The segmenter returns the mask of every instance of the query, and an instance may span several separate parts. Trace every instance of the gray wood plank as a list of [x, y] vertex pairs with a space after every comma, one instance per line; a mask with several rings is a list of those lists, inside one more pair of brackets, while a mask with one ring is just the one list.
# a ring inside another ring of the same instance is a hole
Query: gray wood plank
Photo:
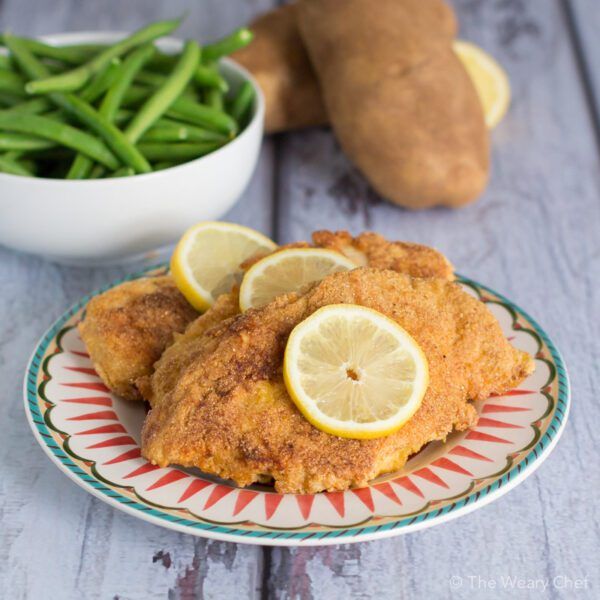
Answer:
[[[109, 268], [65, 268], [0, 248], [0, 382], [0, 421], [11, 425], [0, 441], [0, 531], [0, 598], [121, 598], [145, 600], [151, 598], [183, 599], [260, 596], [262, 576], [262, 552], [260, 548], [209, 541], [169, 531], [116, 511], [77, 487], [50, 464], [30, 434], [22, 411], [21, 390], [23, 370], [35, 343], [54, 318], [87, 292], [142, 266], [138, 264]], [[180, 34], [206, 41], [218, 37], [270, 6], [270, 0], [226, 3], [215, 0], [199, 2], [173, 1], [168, 3], [108, 0], [102, 3], [71, 0], [42, 3], [32, 0], [4, 0], [0, 5], [0, 28], [29, 35], [75, 30], [131, 30], [151, 20], [190, 12]], [[272, 143], [266, 142], [254, 179], [238, 203], [225, 218], [271, 233], [273, 192]], [[153, 263], [162, 256], [150, 256]]]
[[572, 26], [572, 34], [580, 56], [580, 66], [584, 76], [587, 80], [589, 87], [589, 100], [595, 112], [595, 125], [600, 138], [600, 38], [599, 34], [600, 28], [600, 6], [593, 0], [563, 0], [567, 17], [570, 21]]
[[[474, 205], [458, 210], [437, 209], [424, 212], [410, 212], [381, 202], [346, 161], [328, 130], [318, 129], [280, 138], [280, 197], [278, 234], [281, 241], [304, 239], [316, 228], [374, 229], [392, 238], [412, 240], [436, 246], [449, 256], [459, 271], [503, 292], [533, 315], [558, 343], [571, 370], [574, 400], [571, 422], [554, 453], [536, 474], [502, 499], [455, 522], [395, 539], [334, 548], [273, 550], [270, 589], [277, 598], [347, 597], [352, 598], [488, 598], [492, 594], [481, 582], [452, 589], [449, 579], [454, 575], [498, 581], [493, 597], [514, 598], [516, 591], [501, 587], [501, 577], [592, 577], [598, 572], [593, 549], [598, 547], [598, 510], [591, 498], [600, 483], [599, 471], [588, 463], [595, 452], [593, 425], [600, 415], [592, 384], [600, 375], [598, 363], [600, 247], [600, 195], [599, 160], [591, 120], [560, 2], [545, 0], [508, 0], [504, 1], [462, 0], [454, 2], [460, 17], [462, 37], [475, 41], [496, 56], [508, 71], [513, 89], [512, 108], [493, 136], [493, 174], [487, 193]], [[557, 597], [562, 593], [550, 584], [545, 592], [521, 590], [517, 597]], [[589, 586], [580, 597], [593, 597]]]

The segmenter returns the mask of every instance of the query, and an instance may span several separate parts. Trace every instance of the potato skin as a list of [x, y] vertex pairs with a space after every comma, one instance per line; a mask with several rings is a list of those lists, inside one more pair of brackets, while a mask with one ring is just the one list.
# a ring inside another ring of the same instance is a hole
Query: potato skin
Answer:
[[257, 80], [265, 96], [266, 105], [265, 130], [269, 133], [323, 124], [328, 120], [316, 77], [299, 34], [296, 19], [296, 9], [294, 5], [285, 5], [266, 13], [258, 18], [249, 25], [255, 36], [251, 44], [233, 54], [232, 58], [248, 69]]
[[489, 167], [489, 142], [482, 109], [475, 89], [467, 73], [451, 47], [451, 28], [440, 26], [440, 16], [448, 8], [439, 0], [378, 0], [377, 4], [369, 0], [300, 0], [297, 6], [299, 28], [320, 82], [325, 104], [338, 140], [345, 152], [382, 196], [399, 205], [416, 209], [437, 205], [460, 206], [476, 199], [486, 186]]
[[[317, 78], [309, 59], [298, 29], [295, 4], [291, 3], [277, 8], [261, 15], [249, 25], [255, 35], [253, 42], [248, 46], [233, 54], [233, 58], [248, 69], [258, 81], [265, 96], [266, 106], [265, 127], [266, 133], [272, 133], [325, 124], [329, 121], [321, 95]], [[431, 8], [431, 18], [436, 21], [442, 33], [450, 39], [455, 37], [457, 29], [457, 22], [453, 11], [443, 2], [434, 2]]]

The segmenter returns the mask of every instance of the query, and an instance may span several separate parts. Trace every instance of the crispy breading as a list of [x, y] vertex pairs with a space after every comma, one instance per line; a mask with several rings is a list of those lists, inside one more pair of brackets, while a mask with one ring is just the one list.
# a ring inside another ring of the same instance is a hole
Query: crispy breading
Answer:
[[314, 246], [335, 250], [345, 255], [360, 266], [368, 266], [380, 269], [389, 269], [416, 277], [438, 277], [450, 280], [454, 279], [453, 267], [449, 260], [440, 252], [430, 247], [414, 243], [395, 241], [391, 242], [379, 234], [372, 232], [365, 232], [353, 238], [347, 231], [334, 232], [324, 230], [313, 233], [312, 237]]
[[[230, 293], [219, 296], [213, 306], [203, 314], [190, 323], [183, 334], [175, 333], [174, 338], [177, 343], [177, 348], [174, 355], [176, 363], [180, 362], [183, 355], [188, 347], [193, 350], [194, 346], [192, 342], [203, 337], [208, 330], [239, 314], [239, 301], [238, 290], [236, 289]], [[145, 400], [152, 403], [152, 395], [151, 371], [149, 373], [137, 379], [136, 386]], [[178, 371], [175, 367], [172, 372], [163, 370], [163, 383], [169, 386], [175, 385]], [[161, 357], [164, 365], [168, 362], [170, 355], [170, 345], [164, 351]]]
[[151, 373], [153, 364], [172, 341], [174, 332], [182, 332], [198, 315], [177, 288], [171, 277], [163, 276], [138, 279], [123, 283], [94, 298], [88, 303], [84, 320], [79, 326], [79, 332], [86, 346], [96, 370], [104, 382], [114, 393], [131, 400], [140, 400], [141, 396], [135, 381]]
[[[294, 242], [280, 247], [275, 252], [289, 248], [317, 247], [333, 250], [343, 254], [359, 266], [368, 266], [381, 269], [389, 269], [416, 277], [438, 277], [450, 280], [454, 279], [453, 267], [449, 260], [440, 252], [428, 246], [408, 242], [390, 241], [375, 232], [365, 232], [354, 237], [347, 231], [343, 230], [334, 232], [327, 230], [320, 230], [312, 233], [312, 244], [305, 242]], [[245, 270], [266, 255], [261, 255], [251, 258], [242, 265]]]
[[[129, 399], [140, 399], [147, 396], [148, 377], [152, 372], [154, 363], [172, 340], [172, 335], [182, 331], [188, 323], [198, 316], [177, 290], [173, 281], [169, 276], [154, 278], [143, 278], [122, 284], [96, 297], [89, 303], [85, 321], [80, 330], [98, 372], [108, 387], [115, 393]], [[313, 245], [340, 251], [361, 266], [367, 264], [379, 268], [389, 268], [416, 276], [432, 276], [453, 279], [452, 266], [442, 254], [426, 246], [401, 242], [389, 242], [377, 234], [365, 233], [354, 238], [347, 232], [320, 231], [313, 234]], [[190, 335], [198, 334], [199, 329], [238, 313], [237, 294], [234, 299], [224, 300], [195, 322]], [[309, 247], [308, 242], [298, 242], [284, 247]], [[254, 261], [247, 261], [246, 267]]]
[[[455, 284], [439, 278], [419, 279], [387, 270], [362, 268], [331, 275], [303, 294], [282, 295], [264, 307], [228, 319], [196, 335], [182, 334], [161, 358], [151, 379], [151, 407], [142, 432], [142, 454], [153, 463], [162, 466], [172, 464], [199, 468], [245, 486], [271, 475], [279, 492], [308, 493], [362, 486], [380, 474], [401, 468], [410, 455], [432, 440], [443, 440], [454, 429], [462, 430], [476, 423], [476, 412], [470, 402], [510, 390], [534, 369], [532, 357], [513, 348], [504, 337], [499, 324], [486, 307]], [[374, 440], [355, 440], [336, 437], [316, 429], [300, 414], [287, 393], [282, 376], [282, 360], [286, 342], [292, 328], [322, 306], [337, 303], [360, 304], [384, 313], [405, 328], [421, 346], [429, 362], [430, 383], [419, 411], [402, 429], [392, 435]]]

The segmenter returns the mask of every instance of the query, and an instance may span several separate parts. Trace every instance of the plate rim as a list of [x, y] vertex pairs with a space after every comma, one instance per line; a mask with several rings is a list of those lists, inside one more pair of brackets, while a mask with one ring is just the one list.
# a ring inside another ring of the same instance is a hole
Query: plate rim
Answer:
[[420, 530], [458, 518], [486, 505], [504, 495], [536, 471], [551, 453], [561, 436], [568, 420], [571, 402], [571, 390], [569, 376], [561, 354], [547, 334], [530, 315], [503, 295], [471, 278], [456, 273], [457, 280], [490, 293], [527, 320], [548, 347], [556, 369], [558, 388], [554, 415], [546, 431], [519, 464], [513, 467], [484, 488], [440, 509], [432, 509], [413, 517], [406, 517], [381, 525], [341, 527], [339, 532], [283, 532], [279, 530], [256, 531], [198, 522], [168, 514], [159, 509], [127, 498], [86, 473], [58, 446], [44, 439], [44, 435], [49, 435], [47, 425], [37, 408], [38, 393], [37, 376], [43, 362], [42, 358], [49, 345], [72, 315], [87, 304], [91, 298], [121, 283], [145, 276], [148, 272], [167, 267], [166, 263], [159, 263], [120, 278], [84, 296], [58, 317], [38, 341], [27, 363], [23, 386], [24, 406], [27, 420], [35, 438], [48, 458], [70, 479], [80, 487], [111, 506], [145, 521], [180, 532], [216, 540], [257, 545], [288, 546], [315, 546], [383, 539]]

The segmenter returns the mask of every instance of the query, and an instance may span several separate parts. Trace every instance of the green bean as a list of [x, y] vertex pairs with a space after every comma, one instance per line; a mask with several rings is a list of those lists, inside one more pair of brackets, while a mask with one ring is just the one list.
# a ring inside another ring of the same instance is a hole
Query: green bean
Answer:
[[[142, 70], [136, 77], [136, 83], [146, 86], [153, 87], [157, 87], [162, 86], [167, 79], [168, 75], [147, 70]], [[196, 95], [192, 86], [187, 86], [181, 94], [196, 99]], [[195, 72], [194, 74], [194, 80], [195, 78]]]
[[[72, 95], [57, 95], [62, 97], [59, 105], [78, 120], [86, 125], [102, 138], [111, 149], [125, 164], [133, 167], [138, 172], [148, 172], [152, 169], [143, 156], [127, 138], [124, 133], [120, 130], [110, 121], [89, 105], [77, 97]], [[56, 95], [52, 93], [52, 98]]]
[[135, 85], [131, 85], [127, 90], [122, 100], [122, 106], [127, 107], [133, 107], [137, 106], [147, 98], [150, 92], [147, 88], [140, 86]]
[[136, 83], [139, 83], [148, 86], [155, 86], [157, 87], [163, 85], [167, 78], [167, 75], [145, 70], [142, 70], [137, 74], [135, 79]]
[[[147, 172], [152, 169], [141, 153], [127, 139], [124, 134], [107, 119], [87, 103], [76, 96], [71, 94], [54, 93], [49, 96], [51, 101], [91, 129], [102, 138], [114, 153], [126, 164], [133, 167], [137, 172]], [[34, 78], [44, 75], [47, 71], [46, 67], [40, 62], [16, 39], [5, 33], [4, 40], [16, 60], [28, 76]]]
[[61, 74], [29, 82], [26, 86], [26, 91], [31, 94], [42, 94], [59, 91], [63, 92], [76, 91], [85, 85], [91, 76], [104, 68], [112, 59], [120, 56], [137, 46], [168, 34], [179, 26], [180, 20], [176, 20], [156, 22], [141, 29], [113, 45], [108, 47], [89, 61], [76, 68]]
[[188, 121], [194, 124], [229, 135], [234, 135], [237, 131], [237, 123], [229, 115], [222, 111], [199, 103], [195, 103], [185, 98], [180, 97], [170, 107], [166, 114], [176, 119]]
[[[25, 38], [19, 38], [31, 53], [44, 58], [49, 58], [70, 64], [80, 64], [88, 60], [94, 54], [100, 51], [105, 45], [83, 45], [61, 46], [56, 46], [45, 43], [38, 40]], [[0, 36], [0, 44], [7, 45], [5, 36]]]
[[219, 110], [223, 110], [224, 104], [224, 98], [222, 93], [217, 89], [209, 89], [205, 91], [204, 98], [207, 105], [211, 107]]
[[156, 70], [170, 72], [177, 61], [179, 57], [180, 53], [170, 54], [165, 53], [157, 51], [148, 64], [149, 68]]
[[88, 177], [93, 166], [93, 161], [86, 155], [78, 153], [72, 162], [66, 174], [66, 179], [85, 179]]
[[[162, 86], [167, 81], [168, 77], [167, 75], [148, 71], [141, 71], [136, 77], [136, 82], [145, 86], [157, 88]], [[188, 85], [182, 90], [181, 95], [197, 102], [197, 97], [195, 91], [192, 86]]]
[[128, 95], [133, 79], [146, 62], [153, 56], [155, 50], [152, 44], [146, 44], [141, 46], [131, 53], [123, 63], [119, 71], [118, 77], [107, 93], [102, 103], [101, 112], [107, 119], [113, 121], [120, 106]]
[[143, 134], [173, 103], [180, 95], [191, 79], [200, 59], [200, 49], [197, 43], [189, 40], [185, 45], [181, 56], [169, 77], [144, 104], [125, 130], [125, 135], [129, 141], [135, 143]]
[[153, 166], [153, 170], [156, 171], [164, 170], [178, 165], [180, 163], [169, 161], [162, 161], [155, 163]]
[[254, 37], [252, 32], [246, 28], [240, 28], [224, 38], [208, 45], [204, 46], [203, 51], [203, 62], [213, 61], [242, 48], [250, 43]]
[[[222, 144], [226, 142], [231, 138], [220, 133], [199, 127], [189, 124], [185, 124], [186, 129], [187, 141], [192, 142], [218, 142]], [[159, 126], [163, 121], [159, 121]], [[165, 121], [166, 124], [171, 122]]]
[[203, 143], [182, 143], [167, 145], [160, 143], [140, 143], [138, 146], [140, 150], [149, 161], [166, 161], [164, 160], [179, 162], [195, 159], [216, 150], [221, 144], [213, 142], [205, 142]]
[[180, 122], [165, 119], [161, 119], [141, 137], [141, 141], [146, 142], [163, 142], [167, 143], [183, 141], [194, 142], [203, 142], [207, 141], [224, 143], [223, 142], [227, 141], [225, 137], [216, 132], [196, 127]]
[[[215, 63], [223, 56], [247, 44], [253, 37], [249, 30], [241, 29], [208, 46], [204, 55], [196, 42], [187, 41], [180, 53], [166, 54], [155, 50], [154, 40], [179, 26], [179, 21], [162, 21], [143, 28], [112, 45], [82, 45], [55, 47], [41, 42], [4, 34], [0, 40], [11, 52], [0, 63], [0, 104], [10, 108], [0, 111], [0, 151], [7, 150], [1, 157], [41, 176], [83, 178], [128, 176], [178, 164], [214, 151], [234, 136], [244, 124], [253, 101], [253, 87], [241, 86], [231, 102], [224, 101], [228, 86]], [[39, 98], [23, 101], [27, 94], [43, 94]]]
[[118, 169], [119, 163], [115, 156], [103, 142], [84, 132], [69, 125], [57, 122], [49, 118], [37, 115], [6, 113], [6, 111], [0, 111], [0, 130], [30, 134], [54, 141], [59, 144], [86, 154], [98, 162], [111, 169]]
[[[142, 136], [141, 140], [146, 141], [178, 141], [199, 142], [212, 141], [221, 143], [225, 143], [230, 137], [216, 131], [198, 127], [186, 122], [163, 116]], [[132, 119], [135, 113], [126, 109], [120, 109], [115, 116], [115, 122], [122, 124]]]
[[49, 110], [52, 106], [50, 102], [45, 98], [35, 98], [35, 99], [24, 101], [12, 106], [8, 111], [12, 111], [19, 112], [25, 114], [38, 114], [43, 113]]
[[13, 158], [4, 155], [0, 157], [0, 171], [6, 173], [17, 175], [26, 176], [33, 176], [33, 173], [17, 160]]
[[199, 86], [213, 88], [217, 89], [224, 93], [228, 92], [229, 86], [227, 82], [219, 73], [213, 65], [202, 65], [204, 64], [198, 66], [194, 77], [195, 81]]
[[[99, 111], [100, 115], [112, 123], [125, 94], [131, 83], [135, 75], [144, 64], [154, 53], [154, 48], [152, 44], [145, 44], [134, 50], [119, 68], [115, 80], [109, 89], [101, 104]], [[67, 174], [67, 179], [81, 179], [88, 176], [93, 166], [92, 161], [85, 155], [79, 154], [73, 162]]]
[[103, 168], [102, 165], [97, 164], [95, 165], [94, 165], [90, 173], [89, 178], [93, 179], [97, 179], [103, 177], [105, 172], [104, 166]]
[[127, 109], [118, 109], [114, 116], [113, 122], [118, 125], [121, 126], [131, 120], [133, 116], [134, 112]]
[[246, 80], [240, 87], [234, 99], [229, 112], [231, 115], [237, 122], [240, 128], [243, 126], [254, 99], [254, 89], [251, 83]]
[[9, 70], [13, 69], [12, 68], [11, 61], [9, 56], [5, 54], [0, 54], [0, 69]]
[[[0, 150], [18, 151], [27, 151], [45, 149], [55, 147], [56, 143], [46, 139], [33, 135], [29, 135], [17, 133], [0, 132]], [[5, 113], [8, 111], [2, 111]]]
[[121, 168], [115, 171], [107, 176], [108, 178], [127, 177], [135, 175], [135, 171], [130, 167], [121, 167]]
[[17, 96], [24, 96], [24, 89], [25, 81], [20, 75], [11, 71], [0, 70], [0, 91], [4, 92], [8, 92]]
[[121, 63], [120, 59], [117, 58], [112, 61], [100, 72], [93, 78], [87, 86], [82, 89], [80, 95], [81, 99], [93, 104], [100, 96], [102, 96], [113, 83], [116, 77], [119, 73], [119, 68]]
[[154, 126], [144, 133], [144, 134], [140, 139], [141, 142], [161, 142], [168, 143], [186, 141], [188, 140], [186, 127], [183, 123], [181, 126]]
[[[110, 45], [107, 43], [82, 43], [80, 44], [70, 44], [62, 46], [50, 46], [57, 54], [54, 58], [62, 62], [66, 63], [81, 64], [95, 55], [106, 49]], [[34, 49], [32, 53], [37, 54]]]
[[3, 153], [4, 158], [12, 160], [17, 160], [23, 166], [34, 174], [36, 170], [36, 166], [35, 161], [30, 158], [27, 158], [23, 156], [24, 153], [22, 151], [13, 150]]
[[[122, 106], [127, 108], [134, 107], [138, 107], [153, 92], [150, 88], [143, 86], [133, 84], [127, 91], [122, 102]], [[185, 97], [195, 104], [198, 100], [195, 98], [193, 99]]]
[[0, 92], [0, 104], [4, 107], [11, 108], [21, 103], [24, 100], [21, 96], [13, 94], [9, 92]]
[[[168, 80], [168, 75], [144, 70], [139, 73], [136, 77], [136, 82], [148, 88], [157, 88], [162, 86]], [[191, 85], [187, 85], [181, 93], [181, 96], [186, 97], [194, 101], [197, 101], [197, 96], [194, 89]], [[146, 94], [151, 93], [150, 89]]]

